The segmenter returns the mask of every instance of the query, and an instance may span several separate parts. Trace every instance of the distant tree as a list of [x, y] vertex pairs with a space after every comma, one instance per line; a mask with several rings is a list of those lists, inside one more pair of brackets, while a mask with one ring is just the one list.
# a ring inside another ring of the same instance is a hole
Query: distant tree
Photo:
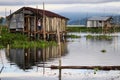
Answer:
[[1, 17], [0, 20], [0, 24], [2, 24], [4, 19], [4, 17]]

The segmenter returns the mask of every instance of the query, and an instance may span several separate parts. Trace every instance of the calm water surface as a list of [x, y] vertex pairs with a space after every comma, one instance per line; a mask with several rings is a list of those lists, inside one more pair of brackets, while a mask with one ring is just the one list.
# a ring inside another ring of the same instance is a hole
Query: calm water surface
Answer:
[[[103, 71], [97, 71], [95, 75], [94, 72], [94, 70], [84, 70], [80, 69], [78, 70], [70, 69], [66, 69], [61, 71], [57, 70], [52, 70], [49, 68], [44, 68], [53, 65], [59, 65], [59, 60], [61, 60], [62, 65], [75, 66], [95, 66], [99, 65], [108, 66], [120, 66], [120, 42], [120, 35], [118, 34], [111, 34], [113, 35], [117, 35], [117, 36], [112, 38], [112, 40], [103, 40], [87, 39], [84, 36], [87, 34], [85, 33], [68, 33], [71, 34], [81, 35], [81, 38], [75, 39], [73, 39], [69, 38], [66, 43], [61, 43], [61, 46], [51, 46], [47, 48], [43, 49], [38, 48], [26, 49], [9, 49], [11, 50], [4, 49], [0, 50], [0, 69], [1, 69], [3, 65], [4, 67], [0, 75], [1, 80], [24, 80], [28, 79], [33, 80], [120, 80], [120, 72], [119, 70]], [[106, 50], [105, 54], [101, 52], [101, 50]]]

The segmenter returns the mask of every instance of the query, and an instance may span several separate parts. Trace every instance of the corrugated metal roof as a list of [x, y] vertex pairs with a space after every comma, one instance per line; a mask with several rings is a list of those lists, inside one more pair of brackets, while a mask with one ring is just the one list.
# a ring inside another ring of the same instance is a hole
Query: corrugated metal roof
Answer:
[[88, 18], [89, 22], [90, 20], [101, 21], [105, 21], [111, 18], [112, 17], [100, 17], [96, 16], [94, 17]]
[[[39, 15], [43, 15], [43, 9], [40, 9], [28, 7], [23, 7], [21, 8], [10, 15], [7, 17], [9, 17], [15, 13], [17, 13], [23, 10], [27, 10], [31, 11], [35, 14]], [[50, 11], [44, 10], [44, 14], [49, 17], [56, 17], [63, 18], [69, 20], [69, 19], [65, 17], [58, 14], [54, 13]]]

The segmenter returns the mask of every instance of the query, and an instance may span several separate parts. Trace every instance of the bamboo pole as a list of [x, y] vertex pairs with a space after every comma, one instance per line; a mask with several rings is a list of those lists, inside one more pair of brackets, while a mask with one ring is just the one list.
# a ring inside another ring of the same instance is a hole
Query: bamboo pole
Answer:
[[51, 65], [51, 67], [49, 68], [54, 69], [93, 69], [98, 68], [98, 70], [120, 70], [120, 66], [59, 66]]
[[58, 25], [57, 27], [57, 37], [58, 45], [60, 45], [60, 33]]
[[35, 40], [36, 38], [36, 34], [39, 34], [35, 32], [39, 31], [37, 30], [38, 24], [37, 20], [38, 22], [38, 4], [36, 7], [36, 11], [37, 13], [34, 19], [35, 23], [34, 21], [34, 25], [35, 29], [34, 27], [35, 35], [34, 33], [35, 36]]
[[[61, 80], [62, 75], [60, 74], [62, 73], [61, 66], [62, 62], [61, 61], [61, 48], [60, 37], [60, 33], [59, 28], [60, 30], [58, 23], [59, 22], [56, 23], [57, 31], [57, 35], [58, 47], [59, 59], [59, 67], [58, 65], [59, 73], [59, 80]], [[57, 18], [56, 22], [57, 20], [58, 20]]]
[[45, 27], [45, 12], [44, 1], [43, 4], [43, 36], [44, 40], [46, 40]]

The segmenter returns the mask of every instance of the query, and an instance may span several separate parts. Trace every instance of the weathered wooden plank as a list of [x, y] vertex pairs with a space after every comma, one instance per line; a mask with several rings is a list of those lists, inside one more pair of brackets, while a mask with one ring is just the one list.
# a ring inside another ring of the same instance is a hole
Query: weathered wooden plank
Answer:
[[59, 66], [51, 65], [51, 67], [49, 68], [54, 69], [96, 69], [97, 68], [99, 70], [120, 70], [120, 66]]

